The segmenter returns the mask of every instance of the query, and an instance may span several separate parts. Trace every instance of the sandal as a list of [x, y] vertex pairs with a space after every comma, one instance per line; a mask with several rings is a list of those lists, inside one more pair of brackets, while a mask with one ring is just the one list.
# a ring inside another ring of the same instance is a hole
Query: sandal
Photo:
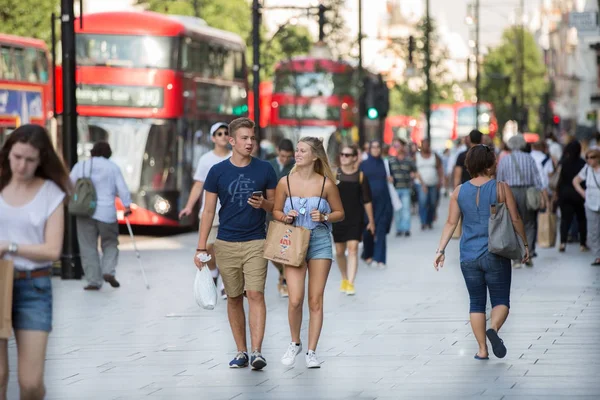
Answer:
[[497, 332], [493, 329], [488, 329], [485, 334], [492, 345], [493, 352], [495, 356], [499, 358], [503, 358], [506, 356], [507, 350], [504, 344], [502, 339], [499, 337]]
[[598, 258], [590, 265], [593, 266], [600, 266], [600, 258]]
[[559, 252], [565, 252], [566, 248], [566, 244], [561, 244], [559, 248]]

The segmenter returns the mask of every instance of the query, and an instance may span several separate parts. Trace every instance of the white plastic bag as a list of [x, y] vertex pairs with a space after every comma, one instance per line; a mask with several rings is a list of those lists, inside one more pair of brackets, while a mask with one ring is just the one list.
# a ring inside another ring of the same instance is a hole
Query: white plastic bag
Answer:
[[[388, 189], [390, 197], [394, 211], [398, 211], [402, 209], [403, 205], [394, 185], [392, 183], [388, 182]], [[388, 178], [392, 176], [391, 173], [389, 162], [388, 158], [384, 159], [384, 165], [386, 170], [386, 174]]]
[[[204, 309], [208, 310], [212, 310], [215, 308], [217, 300], [217, 292], [211, 272], [206, 263], [202, 269], [197, 271], [194, 283], [194, 296], [198, 305]], [[208, 260], [205, 260], [206, 254], [202, 254], [198, 256], [202, 262], [205, 263], [211, 258], [208, 255]]]

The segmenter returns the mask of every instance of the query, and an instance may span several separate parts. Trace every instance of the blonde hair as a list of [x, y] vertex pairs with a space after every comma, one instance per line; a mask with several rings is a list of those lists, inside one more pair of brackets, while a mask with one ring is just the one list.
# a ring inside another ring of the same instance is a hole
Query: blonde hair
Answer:
[[[317, 158], [314, 164], [314, 171], [319, 174], [329, 179], [334, 183], [336, 182], [336, 177], [333, 172], [329, 163], [328, 157], [325, 151], [322, 138], [313, 137], [304, 137], [299, 140], [299, 142], [305, 143], [310, 146], [313, 153]], [[295, 172], [297, 166], [294, 166], [290, 172]]]
[[598, 158], [600, 158], [600, 149], [595, 147], [594, 148], [588, 149], [586, 153], [586, 157], [592, 155], [593, 155]]

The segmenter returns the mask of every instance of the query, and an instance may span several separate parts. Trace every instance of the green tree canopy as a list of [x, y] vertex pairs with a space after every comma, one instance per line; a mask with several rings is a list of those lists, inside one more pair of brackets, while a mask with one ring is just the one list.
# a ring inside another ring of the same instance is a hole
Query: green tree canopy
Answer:
[[[517, 27], [510, 27], [504, 31], [500, 45], [490, 50], [483, 63], [482, 72], [482, 101], [488, 101], [494, 105], [500, 128], [509, 120], [518, 118], [512, 105], [512, 98], [516, 97], [518, 103], [520, 90], [518, 76], [520, 59], [519, 46], [519, 41], [521, 37], [521, 29]], [[525, 31], [524, 39], [524, 99], [525, 105], [528, 109], [528, 123], [529, 131], [535, 132], [540, 130], [538, 109], [542, 101], [543, 95], [548, 89], [548, 83], [545, 77], [546, 72], [541, 52], [536, 44], [534, 37], [530, 32]]]
[[0, 32], [19, 36], [32, 37], [44, 40], [50, 47], [51, 43], [51, 16], [52, 12], [58, 12], [59, 8], [59, 0], [0, 0], [0, 28]]
[[[390, 93], [390, 115], [406, 115], [418, 117], [424, 110], [425, 98], [425, 76], [424, 72], [426, 63], [425, 46], [426, 20], [422, 19], [417, 26], [417, 31], [414, 37], [415, 43], [415, 48], [413, 52], [413, 66], [415, 75], [406, 79], [400, 84], [393, 87]], [[452, 84], [454, 83], [444, 62], [449, 58], [449, 51], [443, 44], [439, 36], [436, 20], [431, 19], [430, 45], [431, 53], [431, 66], [430, 75], [432, 83], [432, 104], [453, 102]], [[402, 58], [408, 62], [408, 40], [404, 39], [391, 44], [390, 49], [397, 57]]]

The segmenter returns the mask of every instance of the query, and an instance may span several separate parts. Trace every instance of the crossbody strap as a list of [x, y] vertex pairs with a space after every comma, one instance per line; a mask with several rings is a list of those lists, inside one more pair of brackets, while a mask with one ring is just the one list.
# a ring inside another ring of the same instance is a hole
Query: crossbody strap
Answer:
[[326, 181], [326, 177], [324, 177], [321, 192], [319, 197], [319, 201], [317, 206], [317, 210], [319, 210], [322, 198], [324, 193], [324, 189]]
[[597, 180], [596, 175], [594, 169], [589, 167], [589, 166], [590, 165], [586, 166], [591, 173], [592, 176], [597, 187], [600, 189], [600, 186]]
[[288, 193], [290, 201], [292, 211], [294, 208], [292, 198], [290, 184], [289, 177], [289, 173], [286, 177], [287, 184], [288, 188]]
[[523, 184], [525, 181], [522, 174], [517, 158], [515, 157], [513, 153], [511, 153], [511, 157], [513, 160], [518, 174]]
[[[88, 179], [91, 179], [93, 166], [93, 157], [91, 157], [90, 160], [90, 166]], [[83, 168], [83, 176], [85, 179], [85, 168]], [[85, 166], [85, 163], [84, 164]]]

